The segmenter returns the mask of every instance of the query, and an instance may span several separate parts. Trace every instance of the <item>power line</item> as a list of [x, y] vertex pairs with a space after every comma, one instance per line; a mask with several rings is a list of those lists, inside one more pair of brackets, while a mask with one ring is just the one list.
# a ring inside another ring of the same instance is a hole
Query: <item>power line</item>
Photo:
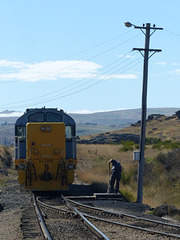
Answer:
[[[91, 83], [93, 79], [94, 80], [102, 76], [102, 74], [97, 77], [95, 77], [84, 83], [79, 86], [73, 88], [73, 89], [65, 91], [66, 92], [54, 96], [50, 98], [45, 99], [35, 103], [29, 103], [28, 106], [34, 106], [43, 103], [52, 101], [63, 98], [73, 95], [88, 89], [91, 87], [98, 85], [108, 80], [109, 80], [107, 76], [102, 79], [101, 79], [97, 82], [93, 83], [90, 85], [80, 89], [71, 93], [66, 93], [70, 91], [71, 91], [88, 84], [90, 81]], [[123, 67], [123, 68], [128, 67], [123, 71], [119, 73], [120, 69], [119, 69], [112, 73], [112, 75], [117, 73], [121, 74], [125, 72], [134, 66], [138, 64], [143, 61], [139, 61], [140, 62], [133, 64], [131, 67], [130, 65], [134, 62], [138, 60], [136, 60], [131, 63], [130, 63]], [[28, 105], [19, 105], [17, 106], [11, 106], [14, 108], [25, 107]], [[110, 71], [108, 70], [104, 72], [102, 73], [104, 74]], [[118, 65], [114, 66], [117, 67], [117, 66]], [[115, 67], [111, 68], [112, 69]], [[63, 94], [65, 95], [62, 95]]]
[[[38, 104], [43, 103], [56, 100], [59, 99], [73, 95], [88, 89], [94, 86], [101, 84], [106, 81], [109, 80], [107, 76], [103, 79], [99, 80], [99, 81], [88, 86], [83, 88], [76, 91], [62, 96], [58, 96], [50, 99], [48, 99], [44, 101], [42, 101], [36, 104]], [[129, 67], [129, 68], [125, 70], [120, 73], [119, 73], [119, 69], [112, 73], [112, 75], [118, 73], [121, 74], [125, 72], [130, 68], [133, 66]], [[142, 63], [142, 60], [137, 63], [133, 65], [134, 66], [140, 63], [141, 61]], [[34, 105], [36, 105], [35, 103]]]
[[[141, 34], [137, 34], [127, 40], [124, 41], [112, 47], [97, 54], [91, 57], [90, 57], [84, 61], [89, 61], [104, 54], [109, 52], [130, 41], [140, 35]], [[26, 78], [23, 80], [29, 80], [33, 79], [47, 76], [53, 73], [56, 73], [60, 71], [66, 70], [79, 65], [83, 62], [81, 61], [76, 62], [78, 63], [73, 64], [70, 66], [59, 69], [59, 67], [57, 70], [49, 72], [45, 74], [41, 74], [36, 76], [34, 76], [30, 78]], [[11, 81], [6, 82], [9, 83], [20, 81], [18, 80], [13, 80]], [[0, 84], [3, 83], [5, 83], [5, 81], [1, 82], [0, 80]], [[64, 60], [59, 60], [62, 61]]]
[[94, 49], [103, 45], [110, 42], [114, 41], [114, 40], [119, 38], [127, 34], [128, 34], [128, 30], [127, 32], [121, 34], [105, 41], [97, 44], [93, 46], [78, 52], [71, 55], [69, 55], [62, 58], [64, 59], [68, 59], [68, 58], [76, 56], [89, 51], [90, 50]]
[[[32, 100], [41, 98], [46, 97], [49, 95], [55, 94], [56, 93], [65, 89], [71, 88], [70, 90], [72, 90], [72, 85], [73, 86], [78, 84], [81, 83], [79, 86], [75, 87], [76, 88], [86, 84], [90, 81], [93, 81], [91, 80], [96, 79], [97, 76], [94, 77], [94, 74], [90, 74], [87, 78], [91, 78], [90, 80], [85, 82], [86, 83], [82, 83], [82, 81], [84, 80], [80, 79], [80, 80], [68, 85], [68, 86], [65, 87], [57, 90], [50, 93], [45, 94], [40, 96], [35, 97], [24, 100], [23, 102], [24, 102], [28, 102]], [[119, 67], [119, 65], [124, 63], [129, 60], [128, 58], [124, 59], [122, 58], [124, 57], [131, 53], [131, 57], [132, 57], [137, 53], [135, 52], [130, 51], [126, 53], [120, 58], [119, 58], [111, 63], [107, 65], [103, 68], [103, 71], [111, 66], [116, 63], [119, 62], [117, 66]], [[6, 105], [2, 104], [0, 106], [7, 107], [12, 105], [13, 104], [17, 104], [22, 103], [22, 102], [22, 101], [17, 101], [19, 102], [15, 102], [7, 104]], [[105, 71], [107, 72], [110, 70]]]
[[165, 31], [178, 37], [180, 37], [180, 34], [178, 33], [173, 32], [166, 29], [162, 29]]

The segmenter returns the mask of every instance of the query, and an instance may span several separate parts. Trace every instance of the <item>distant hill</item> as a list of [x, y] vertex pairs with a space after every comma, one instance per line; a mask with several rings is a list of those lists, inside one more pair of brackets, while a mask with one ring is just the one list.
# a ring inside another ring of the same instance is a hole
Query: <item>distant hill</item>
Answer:
[[[162, 114], [155, 114], [149, 115], [147, 120], [146, 123], [146, 138], [150, 141], [154, 141], [158, 139], [160, 139], [163, 141], [176, 141], [180, 143], [180, 111], [179, 113], [171, 115], [172, 116], [166, 116]], [[109, 132], [106, 132], [94, 135], [82, 136], [78, 139], [78, 143], [85, 144], [102, 144], [115, 143], [119, 143], [122, 141], [131, 141], [137, 144], [139, 144], [141, 131], [141, 125], [140, 121], [139, 121], [125, 128], [124, 128]]]
[[[83, 124], [87, 123], [92, 124], [96, 124], [108, 126], [112, 126], [113, 125], [118, 126], [125, 125], [129, 125], [141, 119], [141, 109], [131, 109], [129, 110], [121, 110], [105, 112], [100, 112], [89, 114], [73, 114], [69, 113], [75, 120], [77, 124]], [[147, 110], [147, 116], [153, 114], [162, 114], [168, 116], [173, 115], [176, 111], [180, 110], [180, 108], [150, 108], [148, 109]]]
[[[74, 118], [77, 124], [95, 124], [109, 126], [113, 125], [118, 126], [130, 124], [140, 120], [141, 116], [141, 109], [131, 109], [127, 110], [120, 110], [104, 112], [100, 112], [88, 114], [81, 114], [67, 113]], [[20, 115], [22, 115], [22, 112], [18, 112], [11, 110], [12, 111], [5, 110], [7, 111], [0, 112], [0, 124], [7, 122], [7, 124], [14, 124]], [[179, 108], [148, 108], [147, 111], [147, 116], [151, 114], [162, 114], [168, 116], [173, 115], [176, 111], [180, 110], [180, 106]]]
[[[77, 124], [77, 132], [76, 130], [77, 135], [82, 136], [91, 135], [106, 132], [110, 132], [115, 130], [119, 130], [129, 126], [134, 123], [141, 119], [141, 109], [133, 109], [129, 110], [121, 110], [105, 112], [101, 112], [89, 114], [73, 114], [69, 113], [75, 120]], [[8, 145], [14, 142], [14, 125], [17, 119], [17, 115], [23, 113], [18, 113], [14, 111], [5, 111], [0, 113], [0, 144], [6, 144]], [[147, 116], [153, 114], [162, 114], [166, 116], [170, 116], [180, 109], [180, 108], [151, 108], [147, 110]]]
[[[141, 109], [131, 109], [129, 110], [121, 110], [105, 112], [101, 112], [89, 114], [70, 114], [75, 120], [77, 124], [77, 135], [81, 136], [86, 135], [91, 135], [114, 130], [121, 129], [127, 127], [141, 119]], [[180, 108], [149, 108], [147, 111], [147, 116], [153, 114], [161, 114], [166, 116], [170, 116], [180, 109]]]
[[0, 124], [7, 124], [5, 125], [10, 124], [14, 124], [16, 122], [17, 118], [18, 118], [24, 113], [22, 112], [17, 112], [12, 110], [10, 111], [7, 110], [5, 111], [0, 112]]

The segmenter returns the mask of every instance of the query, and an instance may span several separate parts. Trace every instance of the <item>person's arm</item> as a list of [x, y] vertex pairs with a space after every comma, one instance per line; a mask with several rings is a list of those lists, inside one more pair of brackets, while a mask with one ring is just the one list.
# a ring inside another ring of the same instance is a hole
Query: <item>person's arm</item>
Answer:
[[112, 161], [112, 159], [110, 159], [108, 163], [109, 163], [109, 166]]

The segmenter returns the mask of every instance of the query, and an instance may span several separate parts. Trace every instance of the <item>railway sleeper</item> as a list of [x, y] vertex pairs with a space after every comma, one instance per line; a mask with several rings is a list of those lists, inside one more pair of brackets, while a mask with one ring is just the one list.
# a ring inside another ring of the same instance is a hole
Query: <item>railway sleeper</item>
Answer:
[[21, 222], [20, 226], [22, 231], [23, 237], [23, 239], [27, 239], [25, 240], [32, 239], [41, 239], [42, 235], [41, 230], [39, 228], [38, 222], [36, 218], [36, 213], [35, 215], [34, 207], [30, 204], [28, 205], [24, 205], [26, 206], [21, 207], [22, 214], [21, 218]]

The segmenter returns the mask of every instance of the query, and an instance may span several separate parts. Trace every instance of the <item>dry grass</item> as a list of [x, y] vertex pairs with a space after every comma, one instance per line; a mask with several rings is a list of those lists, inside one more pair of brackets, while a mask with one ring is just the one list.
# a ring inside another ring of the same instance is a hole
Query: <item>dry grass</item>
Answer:
[[[123, 152], [118, 151], [120, 145], [83, 145], [79, 144], [77, 147], [78, 158], [77, 173], [78, 177], [83, 181], [90, 184], [95, 183], [100, 183], [108, 185], [109, 181], [109, 172], [108, 159], [114, 158], [121, 162], [125, 178], [124, 182], [128, 182], [123, 185], [123, 179], [121, 179], [120, 186], [120, 191], [124, 192], [129, 193], [131, 201], [135, 201], [137, 193], [137, 175], [138, 163], [133, 161], [133, 151]], [[159, 163], [154, 162], [153, 158], [155, 158], [159, 152], [159, 150], [153, 149], [151, 145], [146, 147], [145, 156], [146, 158], [150, 159], [148, 167], [144, 174], [144, 183], [143, 203], [150, 205], [151, 207], [155, 207], [166, 203], [175, 205], [176, 207], [180, 207], [179, 193], [180, 191], [180, 185], [178, 184], [175, 186], [169, 182], [166, 176], [162, 167]], [[156, 168], [156, 171], [151, 172], [151, 158], [153, 163]], [[128, 175], [133, 172], [132, 176], [128, 180]], [[165, 148], [162, 152], [166, 153], [168, 152]]]
[[13, 156], [12, 158], [14, 151], [13, 147], [11, 147], [0, 145], [0, 186], [2, 186], [7, 180], [11, 179], [15, 179], [17, 178], [17, 174], [15, 170], [14, 171]]

